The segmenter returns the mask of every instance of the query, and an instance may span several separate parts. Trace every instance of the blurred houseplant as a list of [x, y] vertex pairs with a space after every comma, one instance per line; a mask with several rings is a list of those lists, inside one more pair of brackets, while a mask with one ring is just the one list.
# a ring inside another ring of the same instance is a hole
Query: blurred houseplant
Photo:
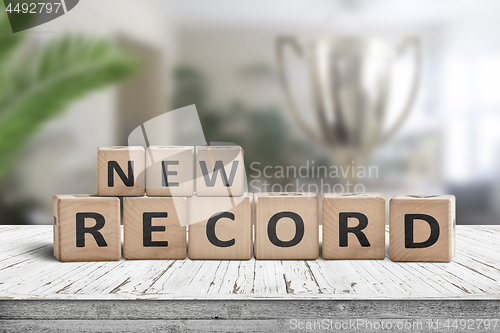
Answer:
[[[0, 15], [0, 181], [6, 185], [7, 176], [34, 134], [39, 130], [46, 121], [66, 110], [70, 103], [95, 90], [123, 80], [139, 70], [137, 62], [122, 51], [110, 40], [89, 38], [81, 36], [68, 35], [52, 40], [42, 46], [28, 39], [28, 33], [12, 33], [6, 13], [3, 9]], [[19, 224], [29, 223], [26, 213], [37, 204], [28, 200], [17, 202], [6, 202], [0, 197], [0, 223]], [[10, 186], [3, 186], [2, 192], [10, 192]]]
[[13, 166], [22, 149], [45, 121], [63, 112], [69, 104], [89, 92], [119, 81], [129, 76], [137, 70], [137, 63], [117, 48], [111, 41], [103, 39], [94, 39], [70, 35], [50, 41], [43, 47], [26, 42], [27, 33], [12, 33], [6, 13], [4, 10], [0, 15], [0, 180], [4, 178]]

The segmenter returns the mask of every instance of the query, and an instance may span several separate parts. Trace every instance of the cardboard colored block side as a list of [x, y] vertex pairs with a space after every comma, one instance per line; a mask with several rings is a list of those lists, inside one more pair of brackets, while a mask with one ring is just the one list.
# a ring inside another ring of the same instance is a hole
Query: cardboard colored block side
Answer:
[[194, 146], [150, 146], [146, 151], [146, 194], [149, 196], [165, 196], [188, 197], [193, 195], [194, 189]]
[[196, 146], [196, 196], [214, 196], [218, 197], [229, 196], [241, 196], [244, 194], [245, 180], [245, 174], [242, 148], [238, 146]]
[[363, 194], [324, 194], [322, 199], [323, 219], [323, 232], [322, 253], [323, 259], [384, 259], [385, 255], [385, 199], [382, 193], [365, 193]]
[[390, 260], [395, 261], [445, 262], [451, 261], [455, 254], [455, 197], [451, 195], [422, 196], [418, 195], [395, 195], [390, 202]]
[[115, 197], [100, 197], [89, 195], [55, 195], [53, 201], [54, 256], [60, 261], [112, 261], [121, 259], [120, 201]]
[[186, 245], [187, 199], [182, 197], [127, 197], [123, 199], [124, 229], [124, 259], [185, 259], [187, 250]]
[[137, 146], [119, 146], [115, 147], [98, 147], [98, 196], [143, 196], [145, 192], [145, 152], [143, 147]]
[[252, 256], [252, 204], [253, 194], [245, 194], [244, 196], [238, 197], [192, 197], [188, 199], [189, 219], [189, 225], [188, 229], [189, 239], [189, 246], [188, 253], [190, 259], [236, 260], [249, 260]]
[[319, 205], [317, 196], [313, 193], [294, 193], [284, 192], [282, 193], [259, 193], [254, 195], [255, 205], [255, 241], [254, 250], [256, 259], [271, 259], [278, 260], [282, 259], [311, 260], [317, 259], [319, 255]]

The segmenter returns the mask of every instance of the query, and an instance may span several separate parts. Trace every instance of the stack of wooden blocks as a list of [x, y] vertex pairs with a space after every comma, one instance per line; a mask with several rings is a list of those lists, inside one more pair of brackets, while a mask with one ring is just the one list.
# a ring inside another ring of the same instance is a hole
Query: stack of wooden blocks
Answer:
[[[54, 254], [59, 261], [119, 260], [121, 256], [121, 218], [124, 226], [123, 255], [125, 259], [185, 259], [187, 251], [187, 227], [189, 227], [189, 259], [249, 260], [254, 252], [256, 259], [292, 259], [313, 260], [319, 258], [319, 198], [313, 193], [245, 193], [245, 176], [242, 148], [237, 146], [168, 146], [151, 146], [146, 150], [142, 147], [98, 147], [98, 195], [56, 195], [53, 199]], [[451, 261], [455, 251], [455, 199], [452, 195], [432, 196], [397, 195], [390, 201], [390, 259], [396, 261]], [[322, 204], [323, 214], [323, 237], [322, 254], [324, 259], [383, 259], [385, 255], [385, 198], [379, 193], [359, 194], [324, 194]], [[255, 238], [253, 234], [253, 217], [255, 226]]]

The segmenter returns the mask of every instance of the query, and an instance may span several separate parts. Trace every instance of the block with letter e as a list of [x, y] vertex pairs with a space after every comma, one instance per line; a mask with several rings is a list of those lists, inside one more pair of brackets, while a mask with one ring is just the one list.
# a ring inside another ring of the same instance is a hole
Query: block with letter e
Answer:
[[143, 147], [139, 146], [119, 146], [115, 147], [98, 147], [98, 196], [143, 196], [145, 192], [145, 152]]
[[323, 195], [322, 205], [323, 213], [323, 232], [322, 253], [323, 259], [384, 259], [385, 255], [385, 199], [382, 193], [344, 194], [337, 194], [329, 193]]
[[243, 158], [243, 151], [241, 147], [237, 146], [196, 146], [196, 196], [241, 196], [244, 194], [245, 180], [245, 174]]
[[124, 243], [123, 250], [125, 259], [185, 259], [187, 251], [186, 244], [187, 200], [183, 197], [147, 197], [128, 197], [124, 198], [123, 203]]
[[254, 251], [256, 259], [269, 259], [278, 260], [282, 259], [305, 260], [313, 260], [318, 258], [319, 254], [319, 207], [318, 198], [314, 193], [290, 192], [285, 192], [281, 193], [258, 193], [254, 195], [255, 209], [255, 240]]
[[53, 215], [54, 255], [60, 262], [73, 261], [115, 261], [121, 258], [120, 204], [119, 198], [114, 197], [100, 197], [89, 195], [55, 195], [53, 199]]
[[189, 219], [188, 236], [189, 234], [189, 247], [188, 251], [190, 259], [243, 260], [249, 260], [252, 256], [252, 200], [253, 196], [251, 193], [238, 197], [203, 197], [193, 196], [188, 199]]
[[445, 262], [450, 262], [455, 254], [455, 197], [451, 195], [395, 195], [390, 202], [390, 260], [395, 261]]
[[192, 196], [194, 191], [194, 146], [150, 146], [146, 151], [146, 192], [148, 196], [176, 196], [185, 197]]

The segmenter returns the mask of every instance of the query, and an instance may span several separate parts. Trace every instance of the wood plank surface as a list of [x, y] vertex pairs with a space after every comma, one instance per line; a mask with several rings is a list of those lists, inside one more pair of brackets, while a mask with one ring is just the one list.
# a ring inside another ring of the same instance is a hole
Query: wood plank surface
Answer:
[[[357, 326], [358, 320], [341, 319], [329, 320], [319, 319], [315, 320], [299, 319], [240, 320], [144, 320], [116, 320], [112, 321], [98, 320], [59, 320], [55, 321], [43, 320], [18, 320], [0, 321], [0, 325], [4, 332], [132, 332], [143, 332], [147, 333], [154, 332], [254, 332], [258, 333], [267, 332], [295, 332], [299, 331], [316, 332], [334, 331], [347, 332], [446, 332], [461, 332], [461, 330], [449, 326], [454, 321], [440, 320], [431, 320], [424, 318], [417, 318], [413, 319], [381, 319], [369, 320], [359, 319], [360, 326]], [[499, 330], [487, 329], [482, 324], [481, 328], [473, 331], [482, 332], [494, 332]], [[463, 319], [464, 327], [473, 323], [474, 319]], [[430, 322], [440, 325], [433, 328], [428, 328]], [[482, 323], [479, 318], [476, 323]], [[334, 325], [339, 325], [337, 330]], [[469, 328], [468, 333], [473, 329]], [[448, 323], [448, 328], [444, 326]]]
[[[349, 332], [374, 332], [382, 329], [370, 329], [367, 323], [383, 325], [386, 329], [391, 325], [393, 331], [442, 332], [451, 332], [464, 331], [446, 325], [448, 319], [459, 318], [466, 324], [467, 330], [495, 332], [500, 330], [498, 319], [500, 308], [500, 302], [489, 300], [321, 300], [286, 300], [170, 300], [154, 301], [99, 300], [31, 301], [0, 301], [0, 327], [3, 332], [25, 332], [29, 331], [44, 332], [101, 332], [105, 331], [136, 332], [166, 331], [183, 332], [195, 331], [212, 332], [292, 332], [297, 330], [299, 324], [318, 325], [315, 329], [306, 329], [313, 332], [326, 331], [320, 325], [326, 323], [330, 330]], [[487, 329], [485, 323], [487, 318], [489, 320]], [[337, 325], [344, 325], [341, 330]]]
[[[285, 300], [299, 299], [304, 300], [396, 300], [429, 299], [437, 300], [452, 299], [489, 300], [500, 299], [500, 251], [498, 245], [500, 241], [500, 226], [462, 226], [457, 226], [457, 254], [451, 263], [415, 263], [393, 262], [386, 258], [382, 260], [282, 260], [263, 261], [253, 259], [245, 261], [209, 260], [122, 260], [115, 262], [78, 262], [60, 263], [53, 257], [52, 226], [0, 226], [0, 299], [33, 300], [75, 299], [80, 300], [195, 300], [260, 300], [264, 299]], [[386, 233], [386, 248], [389, 237]]]

